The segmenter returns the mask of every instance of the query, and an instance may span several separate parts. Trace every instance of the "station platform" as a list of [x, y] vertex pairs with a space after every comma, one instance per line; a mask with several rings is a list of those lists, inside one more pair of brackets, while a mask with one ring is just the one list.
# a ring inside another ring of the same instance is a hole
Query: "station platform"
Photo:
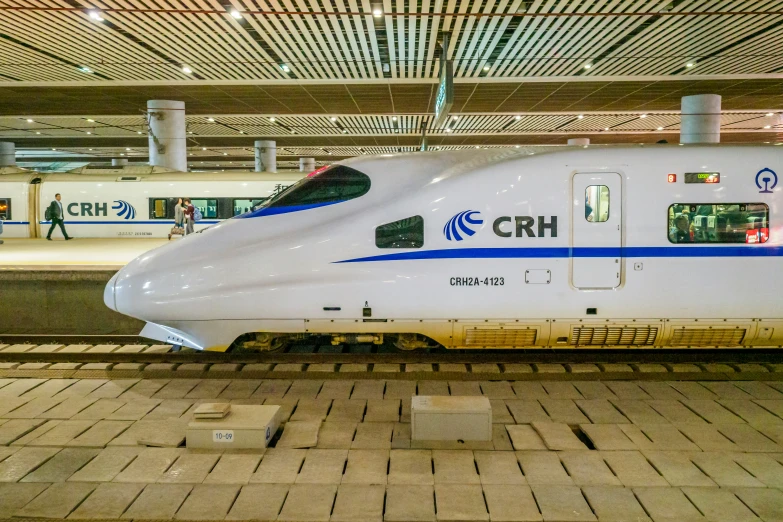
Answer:
[[[267, 378], [218, 378], [88, 378], [101, 373], [83, 366], [68, 378], [0, 378], [0, 517], [90, 519], [316, 521], [521, 521], [676, 522], [783, 521], [783, 383], [768, 379], [681, 382], [673, 372], [667, 381], [548, 381], [485, 380], [469, 382], [421, 378], [362, 380], [311, 375], [309, 379]], [[194, 407], [203, 402], [280, 405], [285, 421], [267, 450], [189, 450], [182, 446]], [[424, 442], [411, 440], [410, 402], [413, 395], [483, 395], [491, 400], [494, 438], [486, 442]]]
[[44, 239], [6, 239], [0, 236], [4, 243], [0, 247], [0, 271], [116, 271], [133, 259], [147, 251], [165, 244], [168, 240], [142, 238], [112, 239], [84, 239], [76, 238], [69, 241], [59, 238], [48, 241]]

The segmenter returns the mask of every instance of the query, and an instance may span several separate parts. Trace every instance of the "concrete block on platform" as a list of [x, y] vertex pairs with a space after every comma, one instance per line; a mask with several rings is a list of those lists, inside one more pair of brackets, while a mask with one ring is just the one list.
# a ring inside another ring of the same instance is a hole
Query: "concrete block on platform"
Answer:
[[411, 412], [412, 440], [447, 440], [488, 441], [492, 439], [492, 411], [489, 399], [484, 397], [416, 396], [412, 400]]
[[34, 471], [23, 478], [21, 482], [40, 482], [47, 483], [64, 482], [72, 475], [84, 466], [98, 454], [99, 450], [95, 449], [77, 448], [65, 448], [60, 451], [49, 460]]
[[383, 518], [383, 513], [385, 493], [385, 488], [381, 485], [343, 484], [339, 486], [330, 522], [381, 522]]
[[97, 519], [118, 519], [138, 496], [144, 488], [145, 484], [132, 484], [100, 483], [92, 493], [72, 514], [70, 518], [82, 520]]
[[706, 520], [691, 502], [687, 498], [682, 491], [676, 488], [642, 488], [634, 488], [634, 493], [647, 512], [650, 514], [654, 521], [665, 521], [667, 520], [681, 522], [702, 522]]
[[574, 486], [551, 486], [535, 485], [531, 488], [545, 520], [551, 520], [560, 522], [583, 521], [596, 521], [596, 518], [579, 489]]
[[283, 430], [283, 433], [276, 446], [278, 448], [290, 448], [294, 449], [307, 448], [314, 448], [318, 443], [319, 431], [322, 423], [319, 420], [314, 422], [287, 422]]
[[102, 450], [99, 454], [82, 468], [68, 478], [69, 482], [94, 482], [98, 483], [111, 481], [137, 457], [141, 453], [146, 450], [141, 447], [116, 447]]
[[541, 438], [531, 425], [525, 424], [519, 424], [515, 425], [506, 425], [505, 427], [515, 450], [543, 450], [547, 449], [546, 446]]
[[344, 484], [376, 484], [385, 485], [387, 482], [387, 472], [389, 460], [389, 450], [352, 450], [348, 452], [347, 461], [347, 465], [341, 482]]
[[542, 516], [539, 511], [535, 500], [529, 487], [520, 485], [486, 485], [482, 487], [489, 513], [490, 520], [500, 522], [515, 522], [538, 521], [542, 520]]
[[96, 485], [88, 483], [58, 483], [52, 485], [46, 490], [21, 509], [16, 514], [17, 517], [41, 518], [57, 518], [62, 519], [66, 517], [95, 489]]
[[295, 482], [308, 450], [300, 449], [290, 449], [270, 448], [265, 453], [260, 464], [255, 472], [250, 478], [249, 483], [274, 483], [291, 484]]
[[290, 487], [286, 500], [278, 517], [278, 521], [317, 522], [325, 522], [329, 521], [337, 489], [337, 485], [327, 484], [295, 484]]
[[488, 521], [489, 518], [481, 486], [477, 485], [453, 485], [437, 484], [435, 488], [437, 519], [441, 521]]
[[395, 450], [390, 451], [390, 462], [388, 478], [388, 484], [405, 485], [430, 485], [434, 484], [434, 477], [432, 469], [432, 450]]
[[244, 486], [241, 490], [225, 520], [276, 520], [287, 495], [289, 486], [285, 484], [260, 484]]
[[729, 490], [713, 488], [686, 487], [681, 490], [699, 511], [705, 515], [708, 520], [718, 522], [757, 522], [759, 520], [753, 512]]
[[384, 517], [384, 522], [434, 522], [436, 519], [433, 487], [428, 485], [389, 485], [386, 491], [386, 507]]
[[[233, 405], [227, 416], [221, 419], [193, 420], [188, 425], [186, 436], [188, 448], [213, 449], [232, 449], [265, 448], [277, 431], [280, 423], [280, 406]], [[285, 429], [288, 430], [293, 423], [289, 423]]]
[[583, 493], [600, 522], [651, 522], [645, 511], [639, 503], [630, 488], [607, 486], [587, 486], [582, 488]]
[[568, 475], [562, 465], [556, 453], [552, 452], [530, 451], [518, 451], [517, 456], [526, 479], [530, 485], [545, 485], [549, 486], [558, 485], [573, 485], [573, 480]]
[[303, 464], [295, 481], [298, 484], [340, 484], [348, 453], [348, 450], [336, 449], [309, 449], [306, 456]]
[[113, 482], [150, 483], [155, 483], [184, 452], [184, 449], [176, 448], [148, 448], [139, 454], [128, 466], [115, 476]]
[[238, 495], [240, 488], [238, 485], [196, 485], [178, 511], [175, 517], [178, 520], [222, 520], [227, 514]]
[[526, 484], [526, 481], [520, 469], [515, 453], [512, 451], [474, 451], [474, 458], [479, 471], [479, 477], [482, 485], [517, 485]]
[[48, 487], [50, 484], [22, 483], [0, 483], [0, 518], [9, 519], [19, 510], [30, 502]]
[[534, 422], [532, 426], [542, 439], [547, 448], [551, 450], [586, 450], [588, 449], [583, 442], [578, 439], [578, 438], [567, 424], [547, 422]]
[[163, 520], [172, 519], [177, 511], [183, 503], [192, 489], [192, 485], [174, 484], [148, 484], [133, 503], [122, 516], [123, 519], [152, 520]]

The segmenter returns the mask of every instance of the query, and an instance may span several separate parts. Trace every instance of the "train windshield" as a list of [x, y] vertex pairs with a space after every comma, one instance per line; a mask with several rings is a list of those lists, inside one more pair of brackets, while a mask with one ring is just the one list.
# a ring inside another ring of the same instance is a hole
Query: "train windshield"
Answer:
[[256, 207], [252, 210], [236, 217], [244, 218], [303, 210], [339, 203], [360, 197], [369, 191], [371, 184], [370, 177], [352, 168], [341, 165], [335, 165], [314, 173], [290, 186]]

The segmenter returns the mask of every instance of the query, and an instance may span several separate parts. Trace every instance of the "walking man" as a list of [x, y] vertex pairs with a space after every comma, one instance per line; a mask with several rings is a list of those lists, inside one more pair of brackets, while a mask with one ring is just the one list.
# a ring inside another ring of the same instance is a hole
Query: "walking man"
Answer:
[[64, 213], [61, 201], [61, 196], [58, 192], [55, 196], [55, 200], [52, 201], [47, 211], [51, 220], [51, 226], [47, 235], [47, 240], [51, 240], [51, 234], [58, 224], [66, 241], [72, 239], [72, 238], [68, 236], [64, 226]]

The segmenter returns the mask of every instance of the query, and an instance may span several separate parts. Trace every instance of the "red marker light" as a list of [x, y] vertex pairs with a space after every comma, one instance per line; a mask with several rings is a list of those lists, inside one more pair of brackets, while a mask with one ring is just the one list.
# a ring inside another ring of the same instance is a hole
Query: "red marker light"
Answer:
[[668, 178], [667, 179], [668, 183], [676, 183], [677, 176], [675, 175], [677, 174], [668, 174]]
[[313, 177], [318, 175], [324, 171], [330, 168], [330, 164], [326, 166], [322, 167], [313, 171], [307, 175], [308, 178]]

